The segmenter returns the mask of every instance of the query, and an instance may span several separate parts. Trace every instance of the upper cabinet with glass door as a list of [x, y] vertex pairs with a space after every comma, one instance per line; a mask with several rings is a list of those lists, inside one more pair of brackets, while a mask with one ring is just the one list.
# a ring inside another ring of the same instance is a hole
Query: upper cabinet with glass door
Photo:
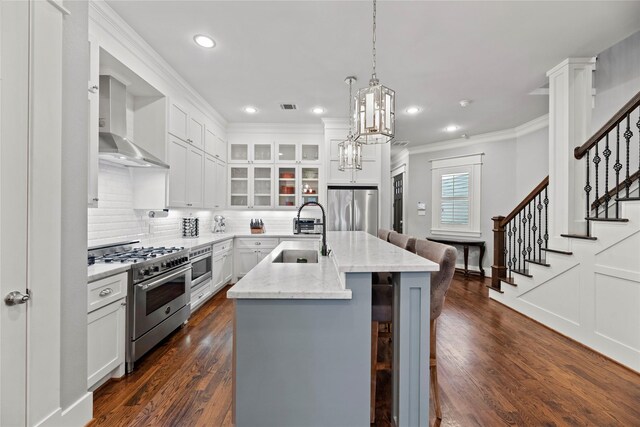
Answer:
[[276, 159], [278, 163], [289, 163], [303, 164], [305, 163], [316, 164], [320, 162], [320, 147], [319, 143], [313, 142], [276, 142], [277, 155]]
[[261, 163], [268, 164], [274, 162], [273, 145], [271, 142], [232, 142], [229, 144], [228, 159], [228, 163]]

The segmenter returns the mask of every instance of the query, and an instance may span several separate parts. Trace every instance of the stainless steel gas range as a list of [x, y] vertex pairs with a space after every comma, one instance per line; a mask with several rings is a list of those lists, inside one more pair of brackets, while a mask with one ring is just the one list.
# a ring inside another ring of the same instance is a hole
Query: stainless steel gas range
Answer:
[[89, 248], [89, 263], [132, 263], [127, 296], [127, 337], [126, 360], [127, 372], [132, 372], [135, 362], [174, 330], [185, 323], [190, 315], [191, 262], [189, 256], [189, 250], [182, 247], [136, 247], [139, 241]]

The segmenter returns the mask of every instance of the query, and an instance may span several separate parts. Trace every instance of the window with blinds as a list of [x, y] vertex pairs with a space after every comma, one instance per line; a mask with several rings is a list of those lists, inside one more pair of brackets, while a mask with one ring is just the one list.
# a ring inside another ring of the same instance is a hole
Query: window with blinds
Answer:
[[469, 224], [469, 173], [443, 174], [441, 178], [441, 215], [440, 220], [441, 224]]

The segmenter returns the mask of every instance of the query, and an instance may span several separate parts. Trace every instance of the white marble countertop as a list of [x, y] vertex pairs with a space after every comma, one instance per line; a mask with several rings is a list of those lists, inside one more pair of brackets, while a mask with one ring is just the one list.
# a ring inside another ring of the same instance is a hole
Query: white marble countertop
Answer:
[[283, 242], [252, 269], [226, 293], [228, 298], [273, 299], [351, 299], [351, 290], [346, 289], [340, 279], [331, 257], [318, 256], [318, 263], [297, 264], [293, 263], [273, 263], [273, 259], [284, 249], [319, 250], [317, 241], [301, 240]]
[[[200, 237], [196, 238], [156, 239], [142, 241], [139, 245], [146, 246], [159, 246], [172, 247], [170, 246], [184, 247], [188, 249], [193, 249], [202, 246], [211, 245], [238, 237], [245, 238], [245, 237], [254, 238], [266, 237], [281, 238], [290, 238], [294, 239], [298, 238], [311, 237], [320, 238], [320, 235], [295, 235], [291, 233], [267, 233], [261, 234], [239, 233], [203, 233]], [[107, 277], [129, 270], [132, 264], [95, 264], [88, 267], [87, 276], [88, 274], [88, 282], [92, 282]]]
[[234, 299], [351, 299], [351, 291], [345, 287], [345, 272], [368, 272], [387, 271], [391, 272], [422, 271], [438, 271], [438, 264], [379, 239], [365, 232], [327, 232], [327, 244], [332, 251], [329, 257], [320, 256], [318, 264], [273, 263], [273, 259], [284, 249], [318, 249], [318, 243], [306, 241], [290, 241], [282, 243], [227, 292], [227, 297]]

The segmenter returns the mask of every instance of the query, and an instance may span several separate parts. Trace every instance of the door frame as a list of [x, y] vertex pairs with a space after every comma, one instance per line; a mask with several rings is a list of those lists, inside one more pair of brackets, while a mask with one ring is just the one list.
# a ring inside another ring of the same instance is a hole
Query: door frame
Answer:
[[[403, 191], [402, 196], [403, 210], [402, 214], [403, 232], [404, 234], [408, 234], [407, 211], [407, 195], [409, 187], [409, 183], [407, 178], [408, 174], [408, 163], [403, 163], [396, 166], [391, 169], [390, 178], [391, 191], [393, 192], [394, 177], [402, 173], [403, 185]], [[393, 226], [394, 213], [393, 204], [393, 193], [391, 199], [392, 202], [389, 207], [390, 211], [391, 225], [391, 229]]]

